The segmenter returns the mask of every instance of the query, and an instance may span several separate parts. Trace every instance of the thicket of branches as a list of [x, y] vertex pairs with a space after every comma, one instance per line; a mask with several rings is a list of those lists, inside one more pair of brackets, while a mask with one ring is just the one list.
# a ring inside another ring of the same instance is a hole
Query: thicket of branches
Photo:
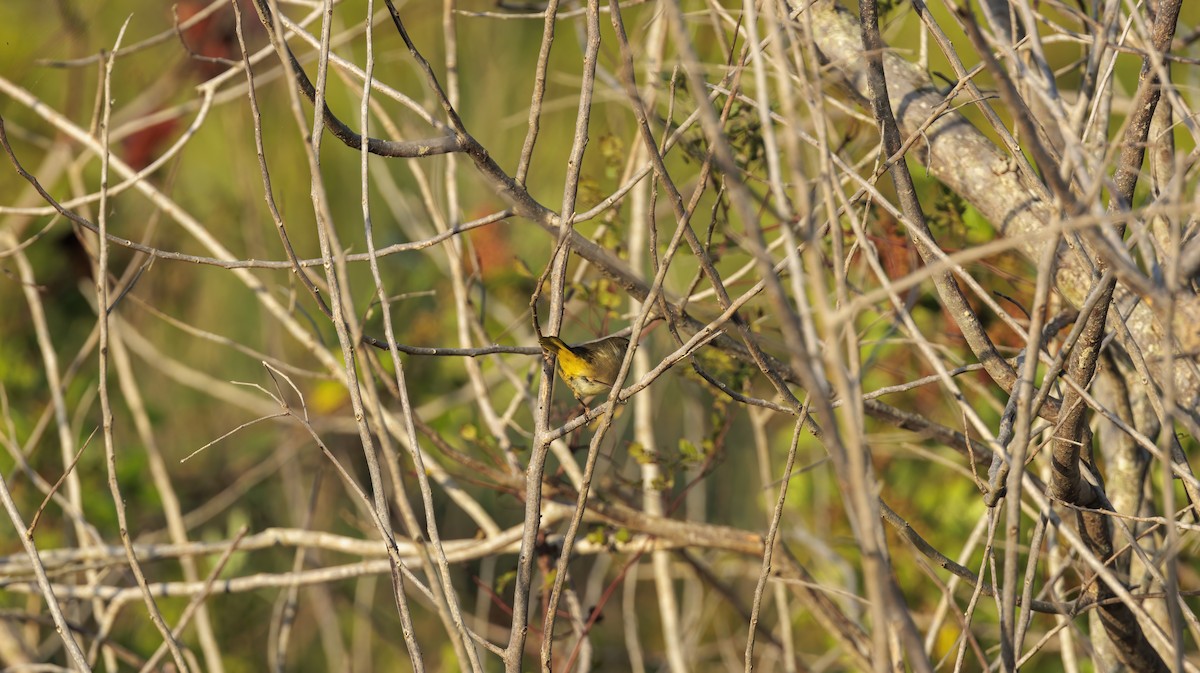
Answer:
[[[1179, 0], [1105, 1], [725, 2], [415, 3], [248, 0], [82, 3], [1, 7], [0, 132], [8, 175], [0, 184], [0, 498], [15, 533], [0, 544], [0, 658], [8, 670], [637, 670], [1199, 670], [1195, 550], [1199, 485], [1188, 463], [1200, 435], [1200, 220], [1197, 215], [1196, 10]], [[576, 343], [614, 334], [632, 337], [613, 391], [579, 406], [536, 344], [543, 333]]]

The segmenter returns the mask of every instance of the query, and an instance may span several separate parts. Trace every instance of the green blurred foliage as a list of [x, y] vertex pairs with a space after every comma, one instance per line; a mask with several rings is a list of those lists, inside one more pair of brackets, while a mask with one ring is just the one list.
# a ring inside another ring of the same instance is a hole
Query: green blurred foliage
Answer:
[[[167, 372], [152, 350], [130, 355], [156, 439], [186, 511], [230, 489], [231, 503], [193, 527], [193, 539], [224, 540], [239, 527], [302, 526], [308, 514], [312, 473], [325, 469], [311, 528], [360, 537], [376, 535], [315, 446], [293, 423], [268, 421], [241, 430], [182, 464], [179, 459], [267, 411], [246, 400], [274, 404], [253, 387], [238, 387], [248, 398], [217, 400], [218, 383], [249, 382], [277, 392], [260, 363], [262, 353], [307, 372], [290, 372], [330, 449], [361, 483], [368, 483], [358, 436], [330, 428], [350, 415], [350, 398], [295, 336], [285, 332], [229, 270], [159, 260], [149, 267], [113, 315], [189, 370]], [[637, 466], [654, 463], [663, 471], [653, 485], [673, 504], [697, 492], [713, 522], [764, 530], [779, 484], [761, 485], [749, 426], [734, 403], [682, 363], [650, 390], [662, 407], [656, 450], [634, 441], [626, 417], [602, 456], [622, 498], [640, 497]], [[444, 269], [453, 262], [469, 268], [468, 309], [481, 316], [485, 340], [513, 346], [528, 329], [528, 302], [555, 242], [528, 221], [509, 220], [474, 230], [451, 245], [393, 255], [380, 264], [385, 286], [402, 292], [388, 300], [398, 340], [410, 346], [459, 346], [454, 291]], [[127, 45], [171, 28], [170, 8], [148, 0], [123, 0], [114, 4], [0, 2], [0, 57], [5, 76], [86, 129], [91, 125], [99, 72], [95, 65], [58, 69], [37, 62], [87, 56], [109, 47], [128, 16]], [[265, 203], [247, 100], [232, 84], [180, 155], [148, 179], [240, 258], [286, 259]], [[466, 125], [500, 166], [514, 170], [524, 141], [541, 21], [493, 21], [464, 15], [458, 21], [460, 112]], [[967, 460], [949, 449], [868, 421], [865, 436], [887, 501], [938, 549], [957, 549], [983, 511], [979, 493], [961, 469]], [[90, 278], [72, 262], [78, 244], [66, 224], [59, 220], [27, 249], [60, 371], [80, 359], [63, 391], [76, 447], [100, 424], [95, 348], [81, 351], [97, 320]], [[806, 433], [799, 440], [783, 533], [799, 558], [830, 584], [862, 582], [841, 492], [821, 442]], [[156, 151], [177, 139], [191, 121], [203, 69], [173, 39], [117, 60], [113, 96], [118, 155], [128, 157], [146, 137], [125, 123], [154, 109], [180, 113]], [[278, 207], [299, 257], [320, 256], [302, 140], [312, 119], [296, 125], [282, 79], [268, 76], [272, 60], [257, 71], [265, 154]], [[401, 355], [404, 377], [424, 420], [450, 446], [499, 469], [507, 458], [473, 403], [460, 359]], [[0, 372], [8, 423], [23, 442], [51, 411], [42, 358], [23, 290], [6, 258], [0, 290]], [[553, 210], [560, 207], [574, 121], [581, 56], [573, 22], [563, 22], [551, 57], [545, 115], [527, 184], [532, 195]], [[445, 185], [446, 156], [401, 163], [372, 157], [369, 191], [375, 247], [431, 236], [439, 225], [419, 197], [425, 180], [437, 194]], [[576, 209], [592, 208], [617, 187], [638, 136], [623, 103], [598, 99]], [[859, 386], [869, 391], [928, 375], [933, 371], [898, 330], [890, 307], [881, 303], [854, 324], [863, 345]], [[263, 647], [279, 591], [262, 590], [210, 599], [229, 672], [264, 670]], [[149, 459], [127, 408], [116, 409], [117, 471], [134, 538], [163, 541], [162, 497], [149, 474]], [[321, 174], [338, 237], [354, 253], [368, 249], [360, 205], [359, 154], [327, 135], [322, 139]], [[564, 335], [580, 340], [617, 330], [627, 322], [628, 298], [616, 283], [590, 270], [570, 284]], [[994, 224], [910, 163], [931, 227], [947, 252], [994, 238]], [[208, 254], [194, 238], [140, 195], [126, 191], [108, 203], [112, 232], [168, 250]], [[743, 244], [743, 226], [709, 190], [691, 222], [723, 276], [753, 261]], [[292, 272], [255, 270], [255, 278], [321, 344], [338, 354], [336, 333]], [[431, 99], [420, 74], [387, 19], [375, 28], [376, 78], [424, 103]], [[103, 440], [95, 436], [74, 471], [90, 489], [82, 503], [87, 517], [107, 539], [116, 539], [116, 515], [108, 496]], [[55, 129], [23, 105], [0, 98], [0, 107], [18, 155], [35, 173]], [[1028, 308], [1032, 293], [1030, 264], [1013, 255], [1001, 255], [969, 266], [979, 282]], [[753, 367], [711, 348], [696, 353], [697, 366], [736, 392], [776, 400], [776, 394]], [[757, 112], [739, 102], [731, 107], [728, 131], [739, 169], [762, 174], [766, 150]], [[372, 648], [379, 662], [406, 662], [388, 581], [382, 577], [375, 587]], [[445, 83], [441, 6], [400, 4], [410, 34]], [[953, 361], [968, 352], [926, 285], [919, 288], [912, 319]], [[936, 384], [889, 396], [886, 401], [961, 430], [961, 414]], [[327, 670], [312, 605], [304, 602], [287, 670]], [[506, 205], [458, 158], [459, 220], [480, 218]], [[351, 295], [369, 333], [382, 337], [385, 324], [367, 265], [349, 268]], [[917, 52], [919, 23], [906, 3], [885, 4], [885, 40], [906, 56]], [[629, 257], [624, 204], [578, 229], [617, 255]], [[282, 549], [235, 555], [221, 577], [289, 571], [294, 554]], [[52, 423], [24, 452], [42, 478], [53, 482], [65, 468]], [[416, 604], [415, 621], [433, 670], [454, 657], [435, 614]], [[477, 488], [471, 492], [502, 527], [523, 520], [523, 494]], [[773, 356], [789, 357], [766, 298], [751, 301], [744, 313]], [[477, 526], [437, 488], [432, 511], [445, 538], [471, 538]], [[693, 175], [710, 148], [696, 129], [665, 159], [672, 174]], [[931, 612], [940, 596], [915, 563], [896, 571], [915, 610]], [[876, 142], [874, 129], [834, 111], [830, 130], [851, 155]], [[352, 632], [356, 585], [348, 580], [325, 587], [341, 634]], [[69, 520], [52, 505], [35, 534], [43, 548], [75, 544]], [[435, 133], [407, 108], [378, 94], [374, 99], [406, 139]], [[360, 89], [333, 76], [329, 81], [328, 105], [356, 128]], [[162, 639], [139, 619], [117, 622], [112, 636], [147, 655]], [[777, 478], [793, 433], [790, 418], [767, 426], [772, 472]], [[496, 359], [479, 360], [498, 408], [517, 396]], [[804, 652], [833, 647], [811, 615], [799, 614], [792, 620]], [[676, 296], [696, 282], [699, 267], [689, 255], [676, 258], [665, 285]], [[514, 557], [502, 556], [494, 569], [491, 603], [511, 603]], [[537, 385], [538, 357], [512, 355], [502, 361], [515, 378]], [[725, 63], [711, 24], [694, 27], [706, 63]], [[660, 191], [656, 255], [663, 255], [676, 224]], [[335, 10], [335, 33], [359, 22], [367, 3], [349, 0]], [[12, 485], [21, 512], [34, 511], [43, 496], [20, 477]], [[669, 92], [687, 101], [688, 84], [662, 77], [657, 115], [666, 118]], [[1122, 55], [1113, 76], [1127, 92], [1136, 87], [1138, 60]], [[456, 587], [471, 598], [482, 568], [471, 564], [454, 568]], [[988, 393], [967, 391], [984, 422], [994, 426], [1000, 415]], [[80, 151], [77, 180], [93, 188], [99, 181], [99, 162]], [[111, 269], [117, 276], [145, 264], [145, 259], [115, 247]], [[247, 354], [167, 323], [157, 312], [254, 351]], [[0, 202], [25, 203], [28, 187], [12, 178], [0, 183]], [[26, 238], [52, 221], [48, 216], [1, 222]], [[1064, 41], [1048, 47], [1055, 68], [1079, 58], [1078, 47]], [[468, 484], [481, 476], [430, 449], [429, 456]], [[70, 174], [61, 170], [43, 186], [61, 199], [74, 192]], [[984, 309], [985, 322], [1003, 348], [1013, 348], [1011, 331]], [[878, 217], [869, 222], [878, 245], [905, 236]], [[629, 529], [591, 528], [592, 541], [629, 541]], [[676, 347], [663, 329], [644, 342], [658, 356]], [[527, 461], [529, 436], [507, 429], [517, 461]], [[867, 291], [877, 284], [857, 259], [847, 271]], [[152, 582], [181, 579], [176, 565], [151, 566]], [[619, 618], [596, 627], [597, 642], [619, 639]], [[648, 3], [627, 8], [626, 23], [635, 26], [656, 8]], [[244, 15], [252, 49], [266, 41], [252, 13]], [[248, 484], [235, 484], [278, 454], [280, 464]], [[947, 60], [931, 48], [929, 70], [950, 76]], [[362, 64], [365, 51], [360, 39], [338, 51]], [[186, 602], [174, 599], [161, 602], [168, 619], [177, 619]], [[406, 461], [401, 481], [415, 493], [416, 470]], [[742, 292], [759, 279], [751, 272], [728, 285]], [[513, 423], [527, 428], [532, 414], [524, 406], [513, 413]], [[315, 78], [311, 49], [292, 43]], [[460, 2], [462, 10], [492, 10], [494, 2]], [[616, 52], [605, 49], [600, 66], [616, 71]], [[891, 263], [908, 264], [908, 248], [889, 251]], [[559, 386], [554, 418], [572, 404]], [[25, 596], [0, 597], [3, 607], [25, 607]], [[764, 227], [774, 236], [780, 226], [764, 207]], [[395, 375], [390, 356], [377, 354], [382, 373]], [[943, 5], [930, 6], [944, 26], [953, 23]], [[5, 477], [16, 473], [13, 459], [0, 453]], [[972, 105], [960, 110], [989, 134]], [[954, 634], [948, 626], [936, 646], [943, 653]], [[614, 44], [610, 24], [601, 21], [605, 46]], [[16, 553], [16, 540], [3, 539], [0, 553]], [[1186, 21], [1200, 21], [1200, 8], [1188, 6]], [[1180, 127], [1180, 152], [1193, 149]], [[180, 384], [182, 375], [206, 377], [198, 383]], [[807, 287], [811, 301], [828, 288]], [[712, 303], [688, 310], [717, 313]], [[80, 209], [95, 220], [96, 203]], [[389, 134], [373, 119], [371, 133]], [[642, 630], [657, 633], [650, 615]]]

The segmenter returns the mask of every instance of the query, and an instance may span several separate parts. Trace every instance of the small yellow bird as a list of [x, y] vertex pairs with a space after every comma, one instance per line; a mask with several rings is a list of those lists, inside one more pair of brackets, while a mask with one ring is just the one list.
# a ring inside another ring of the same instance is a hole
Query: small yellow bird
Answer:
[[586, 397], [606, 392], [612, 388], [629, 344], [629, 338], [616, 336], [606, 338], [593, 343], [570, 346], [556, 336], [541, 336], [538, 341], [544, 350], [557, 356], [557, 367], [559, 375], [580, 402]]

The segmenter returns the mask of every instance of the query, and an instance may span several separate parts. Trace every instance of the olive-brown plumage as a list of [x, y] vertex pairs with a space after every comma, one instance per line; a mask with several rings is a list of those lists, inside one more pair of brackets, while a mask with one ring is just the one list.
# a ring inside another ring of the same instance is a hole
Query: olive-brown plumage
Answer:
[[629, 339], [625, 337], [609, 337], [592, 343], [570, 346], [555, 336], [541, 336], [538, 341], [544, 350], [557, 356], [558, 374], [571, 389], [575, 397], [581, 401], [585, 397], [600, 394], [611, 389], [618, 373], [625, 353], [629, 345]]

